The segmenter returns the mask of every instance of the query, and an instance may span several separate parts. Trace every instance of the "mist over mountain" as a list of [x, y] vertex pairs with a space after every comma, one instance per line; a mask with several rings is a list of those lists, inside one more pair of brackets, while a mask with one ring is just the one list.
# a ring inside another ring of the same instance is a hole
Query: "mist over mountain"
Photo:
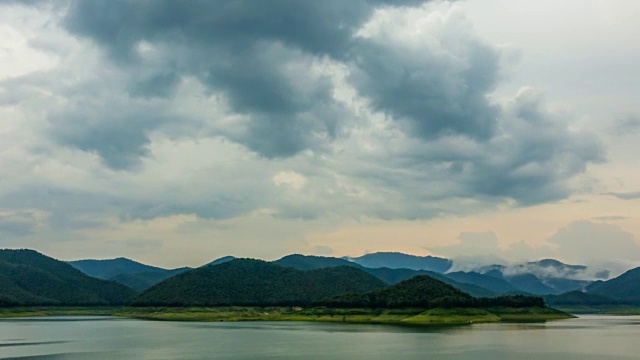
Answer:
[[[572, 291], [584, 291], [593, 281], [606, 278], [609, 274], [609, 270], [582, 265], [566, 264], [554, 259], [547, 259], [506, 265], [498, 264], [482, 264], [482, 259], [470, 259], [465, 262], [429, 256], [417, 256], [393, 252], [365, 254], [361, 257], [341, 258], [293, 254], [285, 256], [273, 262], [279, 265], [304, 270], [343, 266], [355, 267], [371, 274], [388, 284], [395, 284], [417, 275], [427, 275], [451, 285], [460, 290], [477, 297], [489, 297], [502, 294], [519, 293], [540, 295], [561, 294]], [[142, 291], [157, 283], [190, 269], [184, 268], [169, 270], [143, 264], [124, 258], [107, 260], [82, 260], [69, 262], [87, 274], [100, 278], [114, 280], [135, 290]], [[235, 256], [223, 256], [206, 264], [217, 265], [233, 260]]]
[[462, 269], [466, 272], [478, 273], [505, 281], [520, 291], [538, 295], [560, 294], [572, 291], [584, 291], [588, 285], [595, 281], [609, 278], [610, 270], [591, 266], [566, 264], [554, 259], [545, 259], [521, 263], [484, 265], [474, 259], [466, 259], [464, 260], [454, 260], [453, 270]]

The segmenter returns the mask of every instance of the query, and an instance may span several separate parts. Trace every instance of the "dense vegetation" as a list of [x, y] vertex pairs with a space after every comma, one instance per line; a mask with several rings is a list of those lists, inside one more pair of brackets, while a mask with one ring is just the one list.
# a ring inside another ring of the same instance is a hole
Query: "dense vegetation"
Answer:
[[383, 289], [362, 294], [349, 294], [328, 299], [324, 302], [327, 306], [347, 308], [397, 308], [416, 307], [425, 309], [439, 307], [465, 307], [469, 305], [474, 298], [467, 294], [456, 289], [452, 286], [444, 283], [431, 277], [422, 275], [414, 277]]
[[539, 297], [533, 297], [520, 295], [504, 296], [493, 298], [475, 298], [443, 282], [428, 276], [416, 276], [397, 284], [383, 289], [361, 294], [349, 294], [325, 300], [323, 304], [330, 307], [351, 308], [419, 308], [423, 309], [459, 307], [463, 308], [482, 307], [544, 307], [544, 300]]
[[123, 304], [127, 302], [135, 295], [134, 291], [122, 285], [113, 282], [96, 279], [88, 276], [64, 262], [53, 259], [32, 250], [0, 250], [0, 303], [6, 305], [100, 305]]
[[230, 305], [247, 306], [308, 305], [328, 297], [349, 293], [359, 293], [381, 288], [386, 285], [382, 281], [363, 271], [352, 267], [335, 267], [309, 270], [304, 271], [259, 260], [245, 259], [237, 259], [217, 265], [206, 266], [177, 275], [154, 286], [139, 295], [132, 303], [137, 306], [225, 306]]

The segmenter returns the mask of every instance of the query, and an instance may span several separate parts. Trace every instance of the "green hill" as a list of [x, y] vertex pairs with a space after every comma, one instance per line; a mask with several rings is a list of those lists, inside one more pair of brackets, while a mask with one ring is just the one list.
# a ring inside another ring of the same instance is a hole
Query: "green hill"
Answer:
[[364, 269], [368, 272], [386, 282], [390, 284], [396, 284], [400, 282], [416, 276], [428, 276], [448, 284], [461, 291], [469, 294], [475, 297], [492, 297], [498, 295], [492, 291], [472, 283], [465, 283], [459, 282], [453, 279], [449, 278], [447, 274], [442, 274], [431, 271], [423, 270], [397, 269], [380, 268], [375, 269]]
[[381, 288], [386, 285], [382, 281], [363, 271], [352, 267], [331, 267], [304, 271], [289, 267], [284, 267], [260, 260], [244, 259], [235, 259], [221, 264], [201, 267], [175, 276], [155, 285], [141, 294], [133, 301], [133, 305], [146, 306], [224, 306], [229, 305], [250, 306], [307, 305], [328, 297], [349, 293], [359, 293]]
[[67, 263], [53, 259], [32, 250], [0, 250], [0, 299], [16, 305], [103, 305], [122, 304], [127, 302], [136, 294], [133, 290], [114, 282], [101, 280], [87, 276]]
[[476, 298], [430, 276], [417, 276], [386, 288], [365, 293], [358, 294], [352, 293], [323, 300], [323, 304], [330, 307], [345, 308], [417, 308], [421, 309], [446, 308], [525, 308], [533, 307], [545, 308], [544, 300], [540, 297], [517, 295], [511, 295], [492, 298]]
[[428, 276], [416, 276], [409, 279], [383, 289], [361, 294], [351, 294], [335, 297], [326, 301], [327, 305], [336, 307], [359, 308], [363, 307], [368, 308], [401, 308], [414, 307], [426, 309], [440, 307], [472, 307], [474, 298], [468, 294], [461, 291], [448, 284]]
[[586, 288], [586, 291], [591, 294], [601, 295], [631, 303], [636, 303], [640, 304], [640, 267], [629, 270], [616, 278], [606, 281], [600, 281], [593, 283]]

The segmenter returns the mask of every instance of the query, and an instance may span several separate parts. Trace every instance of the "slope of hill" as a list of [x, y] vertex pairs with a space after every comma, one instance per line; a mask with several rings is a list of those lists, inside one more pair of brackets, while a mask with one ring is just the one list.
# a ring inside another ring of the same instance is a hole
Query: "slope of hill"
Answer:
[[95, 260], [91, 259], [83, 260], [69, 261], [68, 263], [75, 268], [92, 277], [107, 280], [112, 278], [112, 277], [124, 274], [130, 274], [148, 272], [162, 272], [167, 270], [165, 269], [140, 263], [126, 258], [120, 257], [120, 258], [101, 260]]
[[245, 259], [236, 259], [217, 265], [201, 267], [175, 276], [155, 285], [138, 296], [132, 304], [137, 305], [221, 306], [226, 305], [263, 306], [288, 305], [306, 305], [327, 297], [354, 292], [359, 293], [381, 288], [386, 285], [382, 281], [363, 271], [352, 267], [331, 267], [304, 271], [259, 260]]
[[505, 280], [515, 287], [525, 292], [538, 295], [556, 294], [559, 292], [544, 284], [541, 279], [530, 273], [523, 273], [517, 275], [505, 277]]
[[502, 294], [520, 291], [521, 290], [503, 279], [485, 275], [475, 272], [454, 272], [445, 274], [447, 277], [461, 283], [473, 284], [490, 290], [498, 294]]
[[222, 257], [217, 259], [210, 262], [203, 266], [210, 265], [217, 265], [226, 262], [230, 261], [237, 258], [233, 256], [224, 256]]
[[344, 259], [329, 257], [315, 256], [311, 255], [291, 254], [273, 262], [274, 263], [286, 267], [291, 267], [302, 270], [306, 270], [329, 267], [344, 266], [350, 266], [360, 268], [364, 270], [364, 268], [358, 264]]
[[586, 289], [587, 293], [601, 295], [628, 302], [640, 303], [640, 267], [629, 270], [616, 278], [606, 281], [599, 281], [589, 285]]
[[616, 300], [602, 295], [585, 293], [580, 291], [573, 291], [558, 295], [548, 295], [544, 297], [546, 303], [551, 306], [591, 306], [614, 305], [620, 303]]
[[467, 307], [471, 305], [474, 299], [472, 296], [456, 289], [452, 286], [428, 276], [415, 276], [410, 279], [382, 289], [362, 294], [350, 294], [339, 296], [326, 300], [327, 305], [336, 307], [359, 308], [363, 307], [368, 308], [396, 308], [417, 307], [426, 309], [438, 307]]
[[356, 263], [365, 267], [374, 268], [380, 268], [384, 267], [391, 268], [402, 268], [416, 270], [426, 270], [443, 273], [449, 270], [452, 265], [452, 261], [448, 259], [430, 256], [418, 256], [395, 252], [379, 252], [364, 255], [359, 257], [351, 257], [346, 259]]
[[101, 305], [122, 304], [127, 302], [135, 295], [134, 291], [122, 285], [109, 281], [101, 280], [87, 276], [67, 263], [53, 259], [32, 250], [0, 250], [0, 298], [7, 299], [17, 304], [30, 305]]
[[126, 274], [122, 274], [114, 276], [110, 280], [120, 283], [139, 292], [143, 291], [158, 283], [183, 272], [190, 270], [192, 269], [188, 267], [174, 269], [170, 270], [155, 271]]
[[144, 264], [125, 258], [120, 258], [104, 260], [78, 260], [68, 262], [70, 265], [88, 275], [95, 278], [114, 281], [138, 291], [144, 290], [170, 277], [191, 269], [187, 267], [178, 268], [170, 270]]
[[425, 270], [414, 270], [402, 268], [393, 269], [384, 267], [382, 268], [368, 268], [347, 260], [336, 258], [295, 254], [286, 256], [274, 262], [279, 265], [292, 267], [303, 270], [327, 267], [344, 266], [350, 266], [358, 268], [375, 276], [386, 283], [392, 285], [411, 278], [418, 275], [427, 275], [451, 285], [460, 290], [477, 297], [492, 297], [497, 293], [473, 284], [460, 283], [442, 274]]

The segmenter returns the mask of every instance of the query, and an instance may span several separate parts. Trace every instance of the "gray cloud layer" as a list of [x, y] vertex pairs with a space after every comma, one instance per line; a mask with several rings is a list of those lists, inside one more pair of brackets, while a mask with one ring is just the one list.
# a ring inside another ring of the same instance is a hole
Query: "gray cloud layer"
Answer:
[[195, 214], [203, 218], [227, 218], [264, 210], [281, 217], [312, 218], [334, 216], [418, 219], [453, 213], [469, 213], [507, 201], [527, 205], [567, 198], [572, 192], [570, 181], [584, 172], [588, 164], [604, 160], [603, 148], [592, 134], [570, 129], [571, 117], [550, 110], [541, 92], [526, 87], [505, 104], [490, 97], [502, 77], [502, 50], [482, 40], [459, 10], [422, 5], [422, 1], [148, 1], [109, 1], [70, 1], [69, 6], [50, 10], [55, 20], [51, 37], [37, 42], [60, 59], [54, 69], [0, 81], [0, 105], [23, 116], [22, 130], [36, 137], [24, 151], [25, 162], [41, 173], [23, 169], [24, 178], [0, 189], [0, 199], [19, 210], [36, 209], [46, 212], [53, 226], [82, 228], [114, 216], [122, 221], [145, 220], [177, 214]]

